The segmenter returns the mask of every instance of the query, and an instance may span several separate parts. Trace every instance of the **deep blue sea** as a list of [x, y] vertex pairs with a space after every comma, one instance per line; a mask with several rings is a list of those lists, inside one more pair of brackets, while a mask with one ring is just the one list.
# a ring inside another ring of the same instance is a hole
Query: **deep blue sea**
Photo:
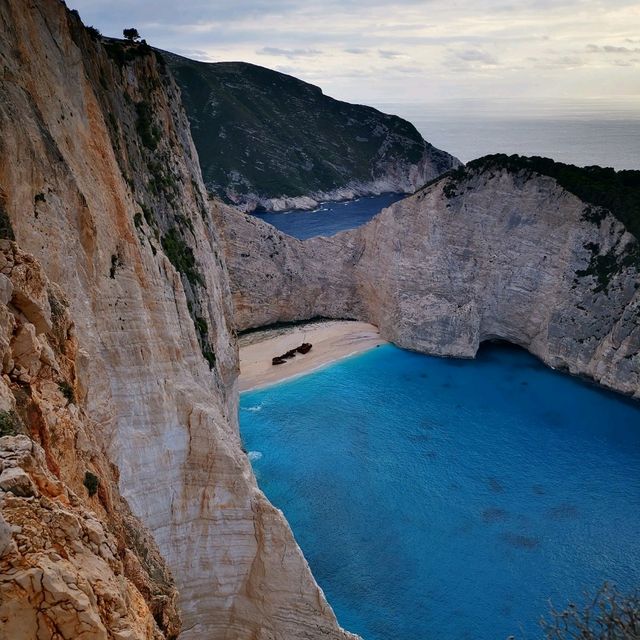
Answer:
[[241, 396], [241, 431], [260, 485], [272, 502], [284, 511], [317, 579], [343, 626], [369, 640], [502, 640], [513, 634], [517, 639], [541, 637], [537, 622], [547, 611], [550, 597], [558, 607], [609, 580], [624, 589], [640, 585], [640, 404], [546, 368], [524, 351], [504, 345], [484, 345], [475, 361], [442, 359], [406, 352], [388, 344], [303, 377]]
[[351, 201], [322, 203], [319, 207], [311, 211], [293, 210], [275, 213], [267, 212], [253, 214], [289, 235], [303, 240], [315, 236], [331, 236], [341, 231], [357, 227], [366, 223], [384, 208], [404, 197], [403, 194], [388, 193], [379, 196], [359, 198]]

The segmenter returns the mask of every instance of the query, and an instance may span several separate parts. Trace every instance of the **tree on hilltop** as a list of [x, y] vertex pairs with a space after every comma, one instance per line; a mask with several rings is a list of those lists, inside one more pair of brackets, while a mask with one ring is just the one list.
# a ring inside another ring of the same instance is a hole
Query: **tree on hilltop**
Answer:
[[134, 42], [140, 39], [139, 31], [135, 28], [124, 28], [123, 31], [123, 35], [125, 39], [131, 42]]

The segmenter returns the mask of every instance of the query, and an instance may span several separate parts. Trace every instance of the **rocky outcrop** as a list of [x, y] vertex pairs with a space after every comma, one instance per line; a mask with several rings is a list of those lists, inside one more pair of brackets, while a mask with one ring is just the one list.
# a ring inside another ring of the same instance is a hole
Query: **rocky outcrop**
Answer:
[[59, 289], [47, 279], [37, 261], [11, 242], [0, 240], [0, 354], [3, 372], [0, 381], [0, 639], [23, 640], [42, 638], [167, 639], [176, 637], [180, 629], [176, 588], [151, 536], [120, 496], [116, 473], [96, 439], [96, 426], [75, 398], [75, 365], [79, 348], [66, 300]]
[[[60, 445], [52, 450], [45, 442], [50, 422], [60, 424], [59, 410], [46, 404], [23, 420], [30, 435], [36, 432], [49, 470], [88, 471], [100, 480], [90, 504], [97, 513], [102, 502], [116, 501], [116, 483], [132, 510], [150, 530], [173, 573], [180, 595], [184, 638], [344, 638], [283, 517], [260, 493], [242, 448], [237, 425], [237, 356], [226, 273], [179, 90], [164, 65], [146, 45], [104, 41], [58, 0], [8, 0], [0, 4], [2, 78], [0, 104], [0, 231], [37, 259], [56, 294], [55, 299], [29, 294], [32, 277], [11, 277], [15, 293], [11, 298], [24, 325], [9, 340], [16, 346], [5, 354], [13, 385], [32, 384], [40, 361], [64, 366], [38, 337], [44, 332], [63, 345], [69, 338], [54, 319], [67, 308], [74, 321], [71, 338], [78, 343], [71, 359], [73, 371], [44, 385], [42, 393], [64, 405], [65, 416], [82, 412], [85, 429], [56, 432]], [[56, 600], [61, 578], [72, 592], [75, 584], [83, 593], [68, 609], [88, 606], [111, 636], [116, 637], [111, 621], [101, 618], [102, 607], [121, 613], [120, 600], [135, 610], [140, 601], [121, 579], [120, 565], [134, 577], [137, 571], [129, 553], [111, 561], [112, 540], [106, 532], [105, 555], [101, 555], [102, 535], [69, 496], [70, 516], [60, 515], [47, 492], [11, 498], [5, 519], [25, 532], [9, 561], [22, 571], [29, 535], [27, 520], [68, 518], [70, 528], [45, 537], [65, 563], [50, 554], [49, 547], [35, 550], [42, 573], [57, 572], [53, 596], [36, 581], [30, 582], [20, 610]], [[121, 585], [111, 600], [93, 602], [87, 588], [104, 572], [104, 584]], [[78, 558], [68, 566], [60, 547], [73, 532], [81, 536]], [[9, 471], [8, 487], [30, 486], [21, 471]], [[131, 543], [143, 557], [147, 544], [134, 530]], [[84, 478], [75, 476], [69, 490], [82, 495]], [[0, 294], [7, 298], [11, 287], [0, 279]], [[156, 618], [155, 588], [148, 606]], [[34, 503], [24, 508], [14, 501], [32, 498]], [[92, 547], [90, 529], [96, 529], [97, 551]], [[5, 447], [23, 446], [11, 438]], [[95, 478], [86, 476], [88, 486], [95, 488]], [[33, 525], [35, 533], [49, 525]]]
[[640, 286], [638, 241], [613, 214], [573, 195], [554, 178], [526, 169], [482, 162], [440, 180], [383, 211], [364, 227], [328, 238], [313, 238], [303, 242], [284, 235], [269, 225], [220, 206], [217, 211], [226, 229], [226, 259], [230, 274], [236, 319], [239, 329], [315, 317], [354, 318], [377, 324], [383, 337], [403, 347], [442, 356], [473, 357], [484, 340], [503, 339], [526, 348], [550, 366], [590, 378], [608, 387], [640, 398]]
[[412, 124], [396, 116], [385, 114], [373, 108], [339, 101], [324, 95], [320, 88], [284, 74], [254, 65], [240, 62], [203, 63], [162, 51], [180, 86], [199, 157], [206, 186], [220, 197], [247, 211], [259, 208], [276, 211], [295, 208], [312, 209], [321, 201], [344, 200], [390, 192], [411, 193], [447, 170], [460, 164], [458, 160], [426, 142]]

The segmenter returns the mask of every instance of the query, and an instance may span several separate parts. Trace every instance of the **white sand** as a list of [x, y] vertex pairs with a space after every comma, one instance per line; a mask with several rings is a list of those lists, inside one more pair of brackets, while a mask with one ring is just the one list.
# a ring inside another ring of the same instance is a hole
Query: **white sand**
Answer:
[[[251, 333], [240, 338], [240, 365], [239, 390], [243, 391], [269, 385], [283, 380], [301, 375], [353, 354], [368, 350], [386, 342], [381, 339], [377, 327], [368, 323], [353, 321], [327, 321]], [[313, 345], [311, 351], [305, 355], [299, 354], [280, 365], [272, 365], [272, 358], [283, 354], [289, 350], [299, 346], [305, 341]]]

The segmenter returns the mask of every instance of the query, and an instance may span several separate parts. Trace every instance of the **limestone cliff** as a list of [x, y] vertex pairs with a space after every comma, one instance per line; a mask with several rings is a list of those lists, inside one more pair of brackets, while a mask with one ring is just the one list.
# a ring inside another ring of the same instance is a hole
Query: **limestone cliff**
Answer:
[[[612, 212], [576, 197], [555, 179], [525, 166], [512, 166], [496, 161], [479, 162], [442, 179], [386, 209], [363, 227], [328, 238], [313, 238], [302, 242], [284, 235], [263, 222], [242, 215], [225, 206], [217, 209], [226, 230], [226, 259], [230, 273], [236, 320], [239, 329], [318, 316], [361, 319], [377, 325], [384, 337], [405, 348], [446, 356], [473, 357], [482, 341], [502, 338], [527, 349], [551, 366], [590, 378], [605, 386], [640, 398], [640, 252], [637, 239]], [[621, 192], [610, 189], [612, 203], [622, 199]], [[630, 190], [635, 203], [640, 188]]]
[[3, 372], [0, 382], [0, 639], [17, 640], [57, 638], [116, 639], [175, 638], [180, 628], [176, 588], [150, 534], [132, 514], [118, 492], [116, 468], [110, 464], [96, 438], [96, 426], [76, 398], [76, 364], [80, 346], [66, 300], [60, 289], [46, 278], [39, 264], [10, 241], [0, 240], [0, 356]]
[[[5, 497], [3, 511], [12, 528], [13, 547], [3, 524], [2, 541], [14, 569], [22, 571], [34, 558], [42, 572], [55, 574], [54, 592], [38, 580], [20, 583], [19, 610], [56, 601], [60, 580], [83, 591], [70, 606], [88, 613], [81, 623], [100, 620], [109, 637], [152, 637], [157, 631], [145, 610], [158, 614], [155, 588], [145, 595], [144, 563], [141, 580], [135, 581], [135, 544], [143, 529], [134, 526], [131, 554], [120, 551], [111, 516], [101, 519], [100, 504], [124, 505], [116, 488], [150, 531], [173, 573], [180, 595], [184, 638], [344, 638], [283, 517], [259, 491], [240, 441], [237, 425], [237, 356], [226, 273], [179, 90], [165, 66], [149, 47], [103, 40], [57, 0], [3, 0], [0, 4], [0, 210], [0, 231], [37, 259], [52, 286], [67, 301], [77, 347], [73, 359], [73, 372], [62, 378], [73, 387], [73, 403], [65, 406], [57, 373], [45, 384], [47, 404], [40, 409], [45, 424], [59, 414], [82, 415], [82, 429], [76, 423], [53, 450], [45, 442], [47, 427], [29, 413], [24, 419], [29, 434], [42, 446], [42, 452], [21, 437], [2, 440], [10, 476], [35, 489], [27, 497]], [[12, 300], [33, 325], [10, 338], [20, 344], [49, 331], [47, 299], [43, 299], [44, 319], [16, 294]], [[97, 517], [87, 513], [81, 483], [85, 468], [100, 479], [98, 491], [88, 502]], [[42, 488], [37, 477], [55, 476], [62, 459], [70, 472], [59, 476], [65, 487]], [[101, 616], [109, 609], [122, 616], [132, 605], [136, 609], [120, 627]], [[30, 385], [30, 365], [20, 364], [12, 384]], [[168, 592], [166, 635], [174, 635], [178, 618], [170, 613], [171, 586]], [[113, 606], [92, 587], [99, 580], [110, 586]], [[115, 521], [126, 521], [126, 508], [118, 506]], [[63, 625], [57, 609], [48, 616], [54, 625]], [[40, 531], [44, 547], [29, 548]], [[65, 627], [62, 637], [81, 637], [78, 632]], [[48, 527], [48, 523], [65, 518], [65, 527]], [[50, 355], [43, 345], [39, 359]]]
[[255, 65], [239, 62], [204, 63], [162, 52], [180, 85], [195, 144], [199, 155], [206, 186], [220, 197], [248, 211], [258, 207], [276, 211], [292, 208], [313, 209], [319, 201], [351, 199], [358, 196], [394, 192], [410, 193], [447, 170], [460, 164], [457, 159], [427, 143], [412, 124], [396, 116], [383, 113], [371, 107], [346, 103], [324, 95], [321, 89], [291, 76]]

